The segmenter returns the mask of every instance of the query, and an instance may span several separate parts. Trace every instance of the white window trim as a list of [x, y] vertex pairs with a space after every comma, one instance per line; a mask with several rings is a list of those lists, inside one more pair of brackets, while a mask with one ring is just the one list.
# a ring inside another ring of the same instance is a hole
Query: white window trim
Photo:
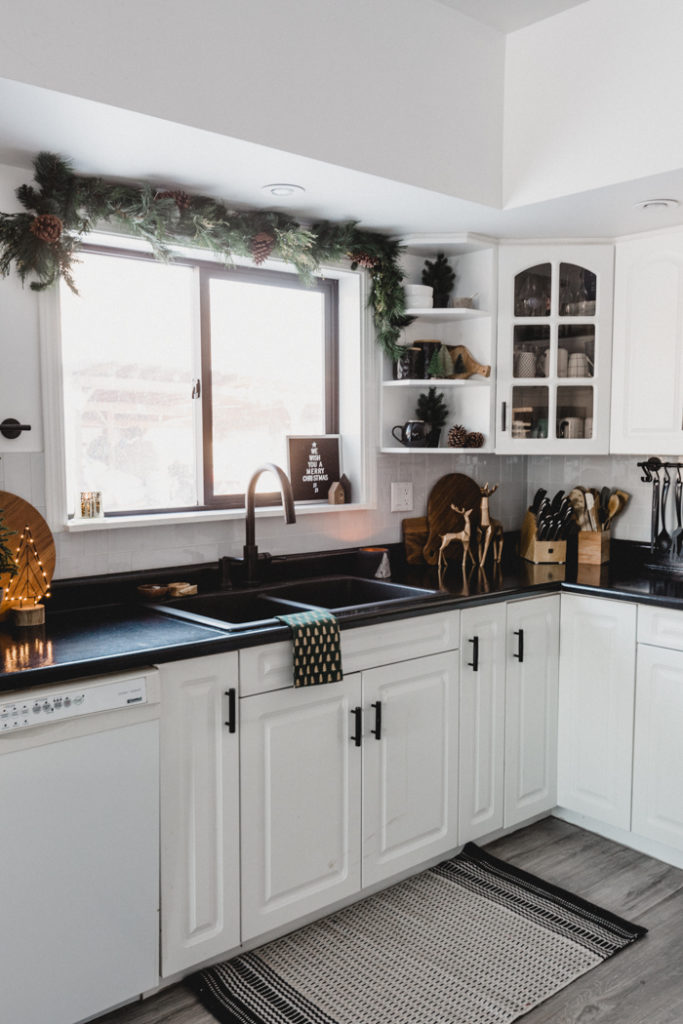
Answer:
[[[322, 274], [339, 281], [339, 432], [342, 436], [343, 452], [342, 468], [349, 476], [360, 501], [345, 505], [297, 502], [297, 515], [345, 513], [375, 509], [377, 500], [377, 457], [378, 413], [377, 388], [379, 361], [371, 315], [368, 306], [368, 275], [339, 264], [321, 267]], [[39, 329], [45, 440], [45, 470], [47, 521], [53, 532], [99, 531], [134, 527], [244, 519], [245, 509], [220, 509], [143, 514], [93, 520], [69, 519], [67, 512], [63, 371], [59, 288], [54, 286], [39, 294]], [[149, 252], [151, 247], [140, 240], [121, 235], [97, 232], [90, 235], [89, 241]], [[222, 263], [219, 258], [202, 250], [176, 248], [178, 256], [207, 259]], [[266, 269], [293, 271], [293, 267], [278, 260], [268, 260], [263, 264]], [[281, 508], [269, 507], [256, 510], [259, 517], [282, 516]], [[251, 265], [249, 261], [235, 258], [235, 263]]]

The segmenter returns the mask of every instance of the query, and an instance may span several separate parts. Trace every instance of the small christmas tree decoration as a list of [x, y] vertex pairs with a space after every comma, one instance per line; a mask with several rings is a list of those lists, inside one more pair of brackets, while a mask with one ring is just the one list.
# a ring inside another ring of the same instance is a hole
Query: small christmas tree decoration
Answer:
[[268, 232], [262, 231], [253, 236], [250, 243], [250, 248], [253, 260], [256, 265], [261, 265], [271, 254], [275, 245], [275, 237]]
[[447, 346], [442, 344], [434, 353], [430, 360], [428, 368], [428, 373], [432, 376], [440, 378], [448, 378], [453, 372], [453, 361], [448, 350]]
[[13, 606], [12, 610], [15, 621], [18, 625], [36, 625], [45, 621], [45, 608], [39, 603], [42, 598], [50, 598], [50, 584], [31, 531], [30, 526], [26, 524], [21, 535], [14, 559], [16, 570], [5, 595], [5, 600]]
[[438, 253], [434, 261], [425, 260], [425, 267], [422, 272], [422, 284], [433, 287], [434, 307], [443, 308], [447, 306], [449, 296], [454, 287], [455, 275], [444, 253]]
[[448, 417], [448, 411], [443, 392], [437, 392], [435, 387], [430, 387], [427, 392], [419, 396], [416, 408], [416, 417], [428, 424], [431, 428], [426, 438], [426, 447], [438, 447], [441, 428], [445, 425]]
[[465, 447], [465, 443], [468, 432], [464, 426], [460, 425], [455, 425], [449, 430], [448, 437], [448, 445], [452, 447], [459, 448]]
[[465, 448], [481, 448], [484, 444], [484, 435], [480, 432], [473, 432], [467, 433], [465, 440]]
[[53, 244], [59, 241], [63, 228], [62, 220], [54, 214], [40, 214], [34, 218], [30, 225], [31, 232], [39, 239], [49, 244]]

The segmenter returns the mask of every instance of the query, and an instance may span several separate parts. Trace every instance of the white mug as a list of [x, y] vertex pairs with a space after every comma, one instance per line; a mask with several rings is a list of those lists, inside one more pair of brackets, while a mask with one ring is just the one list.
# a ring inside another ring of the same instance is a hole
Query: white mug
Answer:
[[582, 438], [584, 435], [584, 420], [578, 417], [568, 417], [563, 419], [559, 423], [559, 437], [566, 439], [571, 438]]
[[568, 357], [568, 351], [564, 346], [559, 346], [557, 354], [557, 377], [567, 377]]
[[589, 361], [586, 353], [576, 353], [570, 354], [568, 361], [567, 376], [574, 377], [585, 377], [589, 375]]
[[583, 434], [584, 438], [592, 438], [593, 434], [593, 417], [587, 417], [584, 422], [584, 430]]

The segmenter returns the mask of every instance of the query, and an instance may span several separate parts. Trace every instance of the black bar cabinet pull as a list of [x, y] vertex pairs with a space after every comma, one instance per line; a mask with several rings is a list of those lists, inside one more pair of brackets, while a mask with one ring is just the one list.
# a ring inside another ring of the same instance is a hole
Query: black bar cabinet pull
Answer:
[[506, 429], [506, 412], [507, 402], [503, 400], [502, 404], [501, 415], [501, 430], [504, 432]]
[[355, 729], [354, 734], [350, 737], [354, 742], [355, 747], [361, 747], [362, 714], [362, 710], [360, 706], [357, 706], [351, 710], [350, 714], [354, 717]]
[[375, 709], [375, 728], [371, 731], [377, 740], [381, 740], [382, 716], [382, 708], [381, 701], [378, 701], [370, 705]]
[[514, 632], [514, 635], [518, 637], [518, 647], [517, 651], [513, 656], [518, 659], [521, 664], [524, 659], [524, 633], [523, 628], [519, 630]]
[[473, 661], [467, 664], [472, 668], [474, 672], [478, 672], [479, 652], [479, 636], [475, 636], [468, 641], [473, 645]]
[[225, 723], [230, 733], [236, 733], [236, 688], [232, 688], [224, 693], [228, 698], [228, 719]]

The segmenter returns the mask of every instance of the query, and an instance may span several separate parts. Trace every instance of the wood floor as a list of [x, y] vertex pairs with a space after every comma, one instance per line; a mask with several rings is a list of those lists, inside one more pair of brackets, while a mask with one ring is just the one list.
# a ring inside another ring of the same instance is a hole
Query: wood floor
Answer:
[[[683, 1024], [683, 872], [554, 818], [547, 819], [487, 846], [488, 851], [508, 861], [649, 929], [649, 935], [582, 977], [524, 1017], [521, 1024]], [[191, 993], [179, 984], [156, 996], [100, 1018], [99, 1024], [216, 1024], [215, 1019], [204, 1010]]]

